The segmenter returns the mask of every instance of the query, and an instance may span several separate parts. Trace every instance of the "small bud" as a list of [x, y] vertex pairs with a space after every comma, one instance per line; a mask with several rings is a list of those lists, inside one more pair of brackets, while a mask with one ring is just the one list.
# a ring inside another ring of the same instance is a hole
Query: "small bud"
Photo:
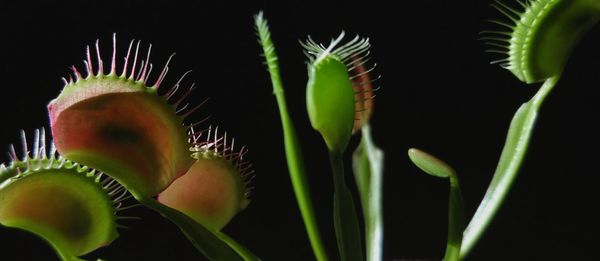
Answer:
[[358, 129], [367, 121], [372, 109], [372, 97], [371, 81], [367, 74], [373, 69], [365, 70], [364, 64], [368, 59], [370, 45], [368, 40], [357, 37], [345, 44], [337, 48], [336, 47], [344, 37], [343, 31], [338, 38], [332, 41], [326, 49], [309, 38], [307, 42], [302, 44], [305, 49], [309, 59], [308, 72], [308, 79], [306, 95], [307, 110], [313, 128], [322, 135], [330, 151], [344, 151], [353, 132]]
[[413, 163], [423, 171], [428, 174], [434, 176], [442, 178], [448, 178], [454, 176], [454, 171], [449, 165], [437, 158], [427, 153], [417, 149], [411, 147], [408, 152], [409, 157]]

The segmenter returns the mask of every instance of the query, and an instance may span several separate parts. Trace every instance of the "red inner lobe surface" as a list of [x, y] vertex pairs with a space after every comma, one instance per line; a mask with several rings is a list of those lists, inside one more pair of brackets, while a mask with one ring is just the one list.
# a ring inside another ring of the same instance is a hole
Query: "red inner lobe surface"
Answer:
[[[119, 93], [105, 94], [76, 103], [60, 112], [52, 111], [51, 106], [52, 131], [58, 151], [69, 158], [69, 152], [84, 153], [91, 153], [84, 158], [74, 160], [112, 175], [130, 189], [141, 190], [154, 195], [160, 192], [176, 178], [184, 173], [188, 166], [177, 166], [176, 155], [185, 155], [185, 153], [174, 153], [174, 148], [171, 131], [163, 120], [164, 116], [159, 114], [151, 107], [156, 106], [150, 98], [151, 94], [137, 92], [133, 93]], [[98, 166], [93, 157], [98, 155], [115, 163], [108, 167], [105, 161]], [[126, 166], [135, 173], [119, 173], [124, 170], [114, 170], [115, 166]]]
[[363, 64], [358, 65], [363, 61], [356, 56], [352, 58], [352, 62], [349, 66], [357, 66], [351, 71], [351, 75], [361, 75], [351, 80], [352, 82], [355, 94], [355, 119], [354, 123], [353, 132], [354, 133], [360, 129], [369, 119], [372, 113], [373, 107], [373, 92], [371, 80], [369, 73], [365, 73], [366, 69]]
[[206, 225], [220, 229], [228, 222], [239, 208], [239, 201], [237, 197], [242, 194], [235, 178], [235, 175], [239, 175], [229, 164], [226, 160], [220, 159], [199, 159], [188, 171], [185, 175], [179, 178], [175, 181], [164, 191], [159, 196], [158, 200], [162, 203], [185, 213]]

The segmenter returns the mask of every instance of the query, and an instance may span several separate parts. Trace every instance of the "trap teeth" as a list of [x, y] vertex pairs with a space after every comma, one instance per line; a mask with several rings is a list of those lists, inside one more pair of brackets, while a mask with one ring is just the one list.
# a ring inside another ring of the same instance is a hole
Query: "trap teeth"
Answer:
[[561, 74], [571, 52], [580, 40], [600, 19], [600, 1], [580, 0], [561, 1], [551, 0], [538, 0], [522, 3], [523, 11], [521, 12], [499, 1], [491, 5], [510, 20], [505, 22], [494, 20], [489, 21], [501, 27], [503, 30], [483, 30], [481, 39], [486, 41], [486, 45], [490, 46], [487, 52], [507, 55], [491, 63], [499, 63], [501, 67], [509, 70], [520, 80], [527, 83], [539, 82]]

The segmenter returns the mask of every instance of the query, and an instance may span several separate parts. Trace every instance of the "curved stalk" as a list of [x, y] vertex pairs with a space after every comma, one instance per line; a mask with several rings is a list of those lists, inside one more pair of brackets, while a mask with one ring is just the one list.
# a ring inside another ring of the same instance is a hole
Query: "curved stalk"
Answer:
[[448, 218], [448, 237], [444, 260], [447, 261], [461, 261], [460, 254], [463, 236], [462, 231], [464, 227], [464, 207], [463, 200], [458, 178], [454, 172], [453, 174], [449, 176], [450, 182], [450, 188]]
[[203, 255], [212, 260], [260, 260], [244, 248], [240, 248], [238, 243], [232, 244], [233, 240], [227, 236], [224, 241], [224, 235], [218, 231], [217, 234], [212, 232], [186, 215], [176, 210], [162, 204], [152, 198], [146, 197], [142, 198], [135, 198], [141, 203], [157, 212], [177, 225], [190, 241]]
[[460, 254], [462, 239], [462, 231], [464, 227], [464, 208], [461, 189], [460, 190], [459, 180], [454, 170], [449, 165], [432, 155], [412, 147], [408, 152], [409, 157], [414, 164], [426, 173], [436, 177], [445, 178], [449, 178], [450, 188], [448, 210], [448, 236], [444, 259], [446, 261], [457, 261], [461, 260]]
[[498, 210], [517, 176], [520, 167], [527, 150], [532, 131], [533, 131], [539, 109], [544, 100], [559, 80], [560, 76], [555, 76], [546, 80], [542, 86], [530, 101], [523, 104], [517, 111], [511, 122], [506, 141], [497, 167], [492, 180], [482, 201], [477, 210], [463, 234], [463, 240], [461, 252], [461, 258], [467, 256], [470, 251], [481, 236]]
[[383, 257], [383, 212], [382, 208], [383, 182], [383, 174], [384, 154], [382, 150], [375, 145], [372, 139], [370, 126], [367, 122], [361, 129], [362, 136], [360, 146], [354, 151], [353, 158], [353, 170], [362, 206], [365, 225], [366, 255], [366, 260], [371, 261], [380, 261]]

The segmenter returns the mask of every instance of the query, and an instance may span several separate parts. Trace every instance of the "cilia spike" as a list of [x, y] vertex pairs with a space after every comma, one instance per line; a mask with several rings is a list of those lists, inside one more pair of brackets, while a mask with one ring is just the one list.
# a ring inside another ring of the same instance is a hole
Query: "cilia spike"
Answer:
[[[73, 72], [73, 74], [69, 81], [64, 78], [67, 83], [64, 85], [74, 84], [80, 81], [95, 77], [110, 76], [117, 76], [117, 45], [116, 34], [113, 34], [113, 49], [110, 67], [109, 74], [104, 74], [104, 63], [101, 56], [100, 45], [99, 39], [95, 42], [94, 49], [96, 61], [96, 68], [94, 68], [94, 64], [92, 56], [92, 51], [89, 45], [86, 48], [86, 58], [83, 62], [85, 66], [86, 72], [85, 78], [75, 66], [71, 66], [70, 68]], [[124, 58], [124, 64], [121, 73], [117, 77], [136, 82], [143, 82], [145, 85], [150, 77], [152, 66], [150, 59], [152, 44], [149, 44], [146, 53], [145, 59], [138, 62], [140, 55], [140, 49], [141, 41], [138, 40], [135, 49], [134, 57], [130, 57], [132, 47], [135, 41], [136, 40], [131, 40], [126, 56]], [[155, 80], [153, 84], [148, 86], [157, 89], [160, 87], [162, 80], [166, 77], [171, 59], [174, 55], [173, 53], [169, 58], [163, 68], [162, 72]], [[128, 63], [132, 58], [134, 63]]]
[[218, 129], [210, 127], [206, 130], [198, 133], [190, 132], [190, 137], [192, 156], [196, 161], [185, 175], [176, 180], [164, 191], [158, 197], [159, 202], [184, 213], [208, 228], [214, 230], [220, 230], [240, 211], [248, 205], [251, 189], [249, 185], [254, 177], [254, 172], [250, 163], [243, 159], [248, 150], [243, 146], [236, 150], [234, 139], [229, 140], [226, 133], [222, 136], [218, 134]]
[[[70, 161], [57, 154], [51, 141], [49, 150], [44, 128], [34, 131], [33, 139], [28, 143], [25, 131], [21, 133], [23, 155], [19, 158], [14, 148], [11, 144], [9, 154], [11, 161], [8, 165], [2, 164], [0, 168], [0, 224], [9, 227], [16, 227], [33, 233], [43, 238], [54, 248], [62, 260], [70, 260], [109, 244], [118, 237], [116, 218], [116, 213], [122, 209], [121, 204], [116, 202], [127, 192], [123, 187], [119, 186], [108, 188], [105, 184], [115, 181], [100, 172]], [[114, 194], [118, 190], [120, 194]]]

